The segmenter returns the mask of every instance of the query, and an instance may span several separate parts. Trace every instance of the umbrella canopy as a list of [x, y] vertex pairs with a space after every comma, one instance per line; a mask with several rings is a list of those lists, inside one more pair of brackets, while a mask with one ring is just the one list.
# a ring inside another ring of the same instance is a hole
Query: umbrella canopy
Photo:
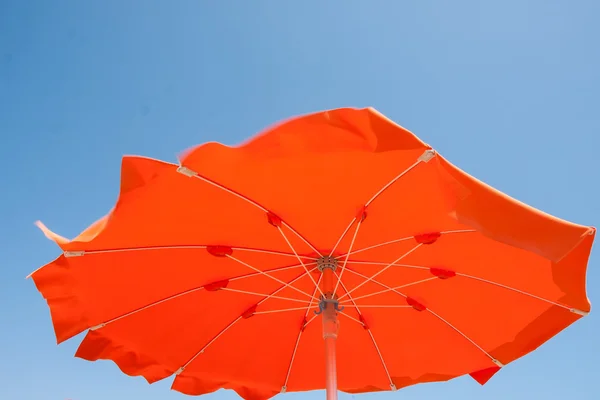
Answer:
[[88, 360], [112, 359], [125, 374], [143, 376], [151, 383], [175, 375], [173, 389], [195, 396], [228, 387], [247, 399], [264, 399], [281, 392], [328, 388], [332, 398], [336, 388], [351, 393], [398, 389], [416, 383], [448, 380], [468, 373], [483, 384], [502, 367], [533, 350], [591, 310], [585, 289], [586, 267], [596, 229], [552, 217], [512, 199], [461, 171], [411, 133], [372, 109], [336, 109], [287, 120], [237, 148], [209, 142], [185, 153], [178, 165], [140, 157], [123, 157], [120, 195], [113, 211], [70, 241], [40, 225], [45, 234], [59, 245], [64, 254], [32, 274], [35, 284], [48, 303], [58, 343], [89, 330], [75, 355]]

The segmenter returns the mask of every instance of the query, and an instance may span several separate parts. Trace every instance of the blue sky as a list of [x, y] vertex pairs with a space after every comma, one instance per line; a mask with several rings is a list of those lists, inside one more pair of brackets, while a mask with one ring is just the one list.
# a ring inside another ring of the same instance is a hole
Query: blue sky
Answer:
[[[169, 390], [170, 380], [149, 386], [140, 378], [126, 377], [110, 362], [91, 363], [73, 358], [80, 337], [56, 347], [47, 307], [26, 275], [60, 253], [33, 225], [38, 218], [63, 236], [72, 236], [112, 208], [118, 191], [120, 159], [123, 154], [138, 154], [173, 161], [178, 151], [211, 139], [233, 145], [274, 122], [292, 115], [341, 106], [372, 106], [411, 130], [461, 168], [510, 195], [550, 213], [586, 225], [600, 226], [599, 170], [594, 149], [600, 144], [600, 50], [599, 1], [511, 0], [500, 2], [466, 1], [234, 1], [179, 1], [125, 0], [84, 1], [0, 0], [0, 265], [3, 277], [0, 281], [0, 398], [101, 400], [108, 399], [182, 399], [186, 397]], [[362, 398], [527, 399], [600, 398], [597, 382], [600, 316], [593, 312], [534, 353], [508, 366], [483, 388], [468, 378], [404, 389], [401, 393], [366, 395]], [[599, 256], [596, 251], [589, 263], [588, 292], [593, 303], [600, 288]], [[291, 399], [319, 399], [323, 393], [285, 395]], [[232, 393], [219, 392], [210, 398], [233, 399]]]

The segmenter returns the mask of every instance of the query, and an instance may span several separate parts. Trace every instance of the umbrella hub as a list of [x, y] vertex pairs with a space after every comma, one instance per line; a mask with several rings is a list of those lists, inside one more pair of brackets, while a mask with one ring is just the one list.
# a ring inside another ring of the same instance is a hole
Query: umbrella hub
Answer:
[[329, 318], [335, 320], [336, 313], [343, 310], [343, 307], [340, 307], [338, 300], [338, 296], [334, 292], [334, 288], [333, 279], [335, 276], [334, 272], [337, 268], [338, 264], [338, 260], [332, 256], [321, 256], [317, 261], [317, 268], [323, 275], [323, 294], [321, 297], [319, 304], [319, 310], [314, 313], [318, 315], [325, 312]]
[[326, 269], [330, 269], [331, 271], [335, 271], [337, 267], [338, 263], [338, 261], [335, 257], [331, 256], [321, 256], [321, 257], [317, 259], [317, 268], [320, 272], [324, 272]]

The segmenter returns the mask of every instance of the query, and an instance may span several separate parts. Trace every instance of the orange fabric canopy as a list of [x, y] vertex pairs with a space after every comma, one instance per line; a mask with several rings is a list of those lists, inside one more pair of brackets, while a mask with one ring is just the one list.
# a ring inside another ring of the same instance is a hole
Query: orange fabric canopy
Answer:
[[142, 157], [123, 157], [120, 198], [111, 212], [71, 241], [40, 227], [65, 253], [31, 275], [48, 302], [58, 343], [89, 329], [76, 355], [88, 360], [112, 359], [125, 374], [144, 376], [150, 383], [175, 375], [173, 389], [194, 395], [229, 387], [248, 399], [265, 399], [283, 391], [302, 391], [324, 388], [323, 341], [319, 317], [312, 312], [318, 308], [321, 272], [316, 268], [319, 257], [332, 255], [337, 263], [337, 295], [339, 303], [338, 380], [340, 390], [353, 393], [394, 389], [421, 382], [442, 381], [469, 373], [482, 384], [503, 366], [533, 350], [591, 310], [585, 289], [586, 266], [596, 230], [552, 217], [508, 197], [461, 171], [412, 134], [372, 109], [337, 109], [295, 118], [274, 127], [237, 148], [209, 142], [185, 153], [179, 166]]

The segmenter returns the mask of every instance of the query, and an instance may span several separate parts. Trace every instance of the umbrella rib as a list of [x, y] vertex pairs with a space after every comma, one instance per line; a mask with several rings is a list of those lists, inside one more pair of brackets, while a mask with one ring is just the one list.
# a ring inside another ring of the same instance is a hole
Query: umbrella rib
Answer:
[[242, 316], [239, 316], [231, 322], [216, 335], [207, 343], [190, 359], [174, 373], [178, 376], [201, 354], [213, 343], [228, 330], [239, 321], [242, 319]]
[[426, 162], [421, 157], [432, 150], [426, 150], [424, 154], [418, 158], [419, 159], [399, 174], [397, 175], [385, 185], [369, 199], [365, 205], [366, 208], [386, 190], [392, 185], [422, 162]]
[[339, 237], [337, 241], [330, 252], [329, 257], [333, 256], [334, 253], [339, 245], [350, 229], [356, 220], [358, 218], [354, 217], [347, 226], [340, 237]]
[[[349, 299], [349, 302], [353, 303], [352, 304], [352, 306], [349, 306], [355, 308], [357, 313], [359, 316], [359, 318], [362, 318], [362, 313], [356, 303], [354, 298], [350, 295], [347, 293], [350, 293], [349, 292], [346, 286], [341, 279], [339, 275], [334, 271], [334, 275], [339, 278], [338, 279], [338, 280], [341, 284], [342, 288], [348, 295]], [[357, 321], [364, 327], [365, 327], [365, 325], [362, 321], [358, 320]], [[351, 317], [347, 315], [350, 319]]]
[[[285, 300], [298, 303], [305, 303], [305, 301], [304, 300], [287, 297], [280, 296], [276, 295], [268, 295], [264, 293], [260, 293], [256, 292], [242, 290], [229, 288], [222, 288], [218, 290], [221, 290], [236, 293], [245, 294], [262, 297], [269, 296], [267, 297], [281, 300]], [[281, 287], [285, 288], [285, 285]]]
[[[134, 314], [165, 302], [203, 289], [205, 285], [201, 285], [158, 300], [113, 318], [94, 326], [89, 329], [96, 330], [102, 328], [107, 325]], [[229, 279], [229, 281], [233, 281], [260, 275], [262, 275], [258, 273], [250, 273], [248, 274], [240, 275]], [[300, 267], [299, 263], [298, 265], [274, 268], [267, 272], [273, 272], [295, 268]], [[304, 277], [304, 274], [300, 275]]]
[[[466, 339], [486, 355], [495, 364], [500, 367], [505, 366], [501, 362], [494, 358], [473, 340], [453, 325], [436, 313], [431, 310], [430, 308], [426, 308], [426, 310], [450, 327]], [[402, 287], [406, 287], [412, 285], [411, 283], [406, 285], [393, 288], [389, 288], [385, 291], [391, 291], [405, 298], [409, 297], [400, 291], [396, 290]], [[386, 285], [375, 281], [377, 283], [385, 287], [387, 287]], [[424, 281], [415, 282], [415, 283], [424, 282]], [[360, 298], [364, 298], [366, 296], [361, 296]], [[436, 277], [432, 279], [437, 279]], [[354, 299], [359, 299], [358, 297]]]
[[[309, 294], [273, 276], [245, 262], [230, 255], [226, 255], [226, 257], [243, 265], [275, 281], [284, 285], [285, 286], [311, 298], [313, 297]], [[309, 271], [305, 264], [301, 262], [307, 274]]]
[[[84, 250], [66, 251], [63, 253], [65, 257], [75, 257], [87, 255], [124, 252], [126, 252], [160, 250], [191, 249], [191, 250], [200, 249], [206, 249], [209, 245], [168, 245], [164, 246], [149, 246], [125, 248], [102, 249], [96, 250]], [[241, 247], [232, 247], [232, 250], [253, 252], [291, 257], [308, 259], [311, 260], [315, 260], [315, 257], [301, 256], [295, 254], [264, 249]]]
[[[298, 333], [297, 337], [292, 354], [288, 367], [285, 380], [281, 390], [282, 394], [286, 392], [292, 368], [296, 355], [302, 334], [309, 322], [311, 322], [316, 316], [307, 321], [308, 314], [313, 303], [313, 299], [311, 298], [310, 302], [306, 310], [302, 323], [302, 325]], [[323, 275], [321, 274], [314, 289], [312, 297], [314, 298], [320, 283]]]
[[[411, 165], [403, 171], [397, 175], [385, 185], [377, 192], [365, 203], [364, 207], [365, 209], [377, 198], [386, 190], [393, 184], [418, 165], [422, 162], [427, 162], [436, 155], [434, 150], [428, 149]], [[330, 253], [330, 257], [334, 253], [340, 243], [347, 233], [354, 222], [358, 218], [354, 217], [337, 241]]]
[[419, 243], [410, 250], [406, 252], [401, 256], [385, 267], [381, 269], [370, 277], [366, 277], [366, 279], [362, 282], [353, 288], [348, 292], [344, 295], [343, 295], [337, 300], [340, 300], [345, 297], [350, 295], [350, 294], [370, 281], [371, 281], [376, 277], [391, 267], [396, 263], [409, 255], [418, 249], [423, 244]]
[[[366, 261], [352, 260], [348, 260], [348, 264], [367, 265], [375, 265], [373, 266], [381, 265], [386, 266], [390, 264], [386, 262], [376, 262]], [[395, 263], [391, 266], [396, 267], [410, 268], [413, 269], [430, 270], [430, 268], [428, 267], [416, 265], [408, 264], [399, 264]], [[350, 270], [350, 266], [346, 268]]]
[[[562, 308], [579, 315], [583, 316], [587, 316], [589, 312], [580, 310], [576, 308], [553, 301], [516, 288], [493, 281], [471, 275], [456, 272], [456, 275], [469, 279], [475, 280], [519, 293]], [[406, 286], [401, 286], [394, 288], [392, 288], [376, 280], [372, 279], [373, 282], [388, 289], [387, 290], [371, 293], [354, 299], [360, 299], [392, 291], [392, 289], [398, 289]], [[431, 268], [422, 266], [398, 264], [394, 264], [395, 266], [428, 270]], [[438, 279], [436, 276], [418, 281], [408, 284], [412, 285]], [[364, 278], [368, 277], [348, 267], [346, 269], [351, 273]], [[349, 263], [353, 263], [353, 261], [349, 261]], [[378, 263], [372, 263], [376, 265]]]
[[[504, 364], [492, 356], [474, 341], [461, 331], [438, 314], [433, 311], [429, 308], [425, 309], [470, 342], [487, 356], [495, 364], [499, 367], [503, 367]], [[369, 294], [353, 298], [356, 300], [391, 291], [407, 299], [406, 295], [398, 291], [398, 289], [420, 283], [437, 279], [439, 278], [436, 277], [426, 279], [392, 288], [376, 280], [371, 280], [375, 283], [386, 288], [386, 290]], [[556, 305], [569, 310], [572, 312], [582, 315], [583, 312], [578, 310], [561, 305], [531, 294], [493, 282], [466, 275], [456, 274], [466, 277], [482, 281], [490, 284], [494, 284], [507, 289], [516, 291], [520, 293], [525, 294]], [[360, 276], [365, 276], [361, 274], [348, 268], [347, 270]]]
[[92, 327], [89, 329], [93, 331], [103, 328], [109, 324], [113, 323], [142, 311], [166, 302], [191, 293], [204, 289], [204, 285], [202, 285], [167, 297], [138, 308], [131, 311], [108, 320]]
[[[281, 235], [292, 251], [296, 256], [297, 256], [298, 260], [305, 270], [308, 272], [308, 270], [305, 264], [300, 257], [299, 257], [297, 252], [281, 228], [281, 227], [277, 226], [277, 228]], [[308, 274], [308, 275], [315, 287], [320, 293], [323, 297], [325, 295], [324, 294], [312, 275]]]
[[261, 311], [257, 311], [253, 314], [257, 315], [261, 315], [274, 314], [286, 312], [296, 311], [300, 311], [300, 310], [304, 311], [308, 308], [306, 307], [296, 307], [292, 308], [282, 309], [269, 310]]
[[584, 311], [562, 304], [553, 301], [524, 291], [513, 287], [489, 280], [478, 277], [457, 272], [456, 275], [459, 276], [475, 280], [515, 292], [524, 295], [534, 298], [570, 311], [571, 312], [580, 315], [585, 316], [589, 314], [588, 312]]
[[[414, 238], [414, 236], [405, 237], [385, 242], [373, 245], [360, 249], [355, 250], [348, 253], [349, 255], [353, 255], [362, 252], [374, 249], [376, 248], [409, 240]], [[462, 229], [460, 230], [455, 230], [441, 231], [440, 234], [443, 235], [453, 234], [460, 233], [473, 233], [477, 230], [467, 229]], [[345, 253], [342, 257], [346, 256]]]
[[[222, 335], [228, 330], [235, 324], [243, 318], [242, 314], [235, 319], [231, 322], [216, 335], [208, 342], [191, 358], [175, 372], [176, 376], [180, 375], [191, 363]], [[284, 289], [287, 286], [282, 286], [280, 287], [264, 297], [256, 304], [256, 308], [262, 304], [270, 298], [275, 297], [277, 293]], [[303, 277], [310, 272], [304, 272], [289, 282], [288, 284], [292, 284]], [[304, 301], [301, 302], [305, 303]], [[312, 297], [311, 300], [312, 303]]]
[[[400, 294], [397, 289], [402, 289], [408, 287], [438, 279], [437, 277], [432, 277], [417, 281], [393, 287], [390, 287], [377, 281], [373, 280], [373, 282], [382, 286], [387, 289], [383, 290], [356, 297], [355, 300], [365, 299], [366, 298], [385, 293], [392, 292]], [[347, 300], [343, 303], [350, 302]]]
[[337, 281], [334, 288], [333, 293], [336, 293], [339, 286], [341, 282], [343, 274], [346, 268], [350, 254], [349, 253], [352, 249], [354, 245], [360, 228], [362, 224], [362, 221], [358, 221], [356, 228], [349, 247], [348, 252], [345, 257], [344, 260], [339, 276], [337, 277]]
[[368, 332], [370, 336], [376, 351], [385, 370], [385, 372], [390, 383], [390, 387], [393, 392], [397, 389], [392, 379], [386, 364], [383, 358], [383, 356], [371, 330], [372, 329], [367, 329], [367, 333]]
[[468, 336], [460, 330], [438, 314], [431, 310], [432, 309], [427, 308], [426, 311], [433, 315], [463, 337], [467, 340], [478, 349], [482, 352], [497, 366], [501, 368], [505, 366], [503, 363], [495, 358]]
[[[345, 291], [356, 310], [359, 316], [359, 320], [357, 320], [368, 332], [372, 342], [379, 357], [383, 367], [386, 375], [389, 381], [391, 389], [395, 390], [396, 388], [390, 375], [389, 370], [385, 362], [382, 354], [373, 334], [371, 330], [365, 323], [361, 312], [359, 307], [355, 301], [356, 299], [351, 296], [347, 288], [341, 279], [341, 272], [338, 282], [341, 282], [342, 287], [344, 291]], [[344, 313], [341, 313], [347, 317], [355, 319]]]
[[357, 323], [362, 327], [364, 328], [365, 326], [363, 322], [356, 318], [351, 316], [347, 313], [343, 311], [339, 311], [338, 313]]
[[[354, 300], [362, 299], [389, 292], [393, 292], [405, 297], [407, 297], [397, 290], [400, 289], [422, 283], [438, 279], [440, 279], [436, 277], [429, 277], [431, 278], [426, 278], [418, 281], [412, 282], [394, 287], [391, 287], [381, 282], [374, 279], [371, 279], [372, 282], [381, 286], [385, 288], [385, 290], [379, 291], [356, 297], [354, 297]], [[348, 271], [355, 274], [360, 277], [367, 278], [366, 276], [349, 268], [348, 267]], [[347, 300], [341, 303], [347, 303], [351, 301]]]
[[[292, 269], [297, 268], [299, 268], [303, 265], [299, 264], [296, 264], [284, 267], [279, 267], [271, 269], [264, 271], [265, 272], [275, 272]], [[243, 275], [242, 275], [232, 278], [229, 279], [229, 281], [233, 281], [255, 276], [262, 275], [262, 272], [253, 272], [255, 273], [251, 273]], [[304, 265], [311, 266], [316, 265], [316, 262], [311, 262]], [[311, 271], [315, 269], [313, 268], [312, 267]]]
[[[268, 214], [270, 211], [256, 201], [232, 189], [225, 186], [194, 171], [182, 165], [177, 168], [177, 172], [189, 177], [193, 177], [220, 189], [239, 198]], [[306, 244], [315, 252], [320, 255], [318, 250], [306, 238], [290, 225], [286, 222], [282, 220], [282, 224], [285, 226]]]
[[310, 319], [309, 318], [305, 324], [304, 325], [305, 330], [307, 326], [314, 320], [319, 316], [317, 315], [312, 315]]
[[[264, 253], [265, 254], [278, 255], [290, 257], [297, 257], [295, 254], [283, 252], [267, 250], [263, 249], [251, 248], [244, 248], [234, 247], [231, 249], [236, 250], [240, 250], [250, 252]], [[301, 255], [300, 257], [306, 259], [312, 260], [316, 260], [316, 258], [314, 257]]]
[[[499, 361], [497, 360], [488, 353], [480, 346], [461, 331], [436, 313], [431, 310], [430, 308], [425, 309], [428, 311], [457, 332], [465, 338], [492, 360], [497, 366], [501, 367], [504, 365]], [[380, 282], [374, 281], [376, 283], [387, 288], [387, 290], [380, 292], [364, 296], [354, 298], [354, 300], [371, 296], [377, 294], [391, 291], [401, 296], [405, 299], [409, 297], [396, 289], [410, 286], [419, 283], [439, 278], [435, 277], [412, 283], [392, 288]]]

